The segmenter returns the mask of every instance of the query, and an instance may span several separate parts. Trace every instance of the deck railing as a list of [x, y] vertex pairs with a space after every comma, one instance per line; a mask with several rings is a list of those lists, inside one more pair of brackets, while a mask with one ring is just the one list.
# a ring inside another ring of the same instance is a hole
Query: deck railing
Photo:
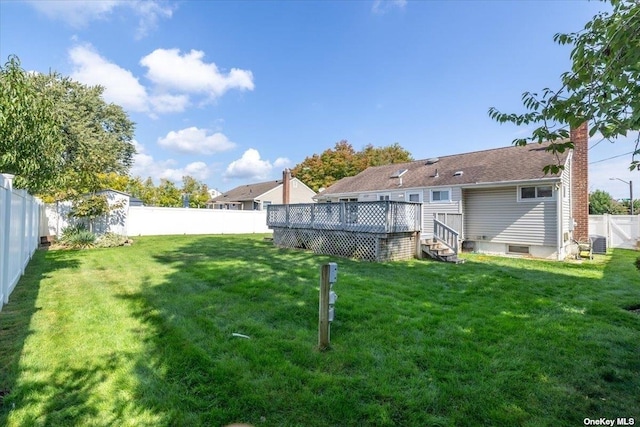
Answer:
[[377, 201], [375, 202], [352, 202], [280, 205], [269, 205], [267, 209], [267, 226], [271, 228], [297, 228], [306, 229], [351, 231], [367, 233], [396, 233], [421, 231], [421, 205], [416, 203], [389, 201]]
[[459, 233], [455, 230], [437, 219], [434, 218], [434, 238], [441, 242], [450, 248], [456, 255], [458, 252], [458, 247]]

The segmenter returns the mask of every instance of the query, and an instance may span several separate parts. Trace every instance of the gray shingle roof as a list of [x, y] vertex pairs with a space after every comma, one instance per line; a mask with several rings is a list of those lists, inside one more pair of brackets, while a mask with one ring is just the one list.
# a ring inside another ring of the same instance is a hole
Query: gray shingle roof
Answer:
[[276, 180], [274, 181], [270, 181], [239, 186], [212, 199], [208, 202], [233, 202], [252, 201], [269, 191], [277, 187], [282, 184], [282, 180]]
[[[325, 190], [320, 196], [368, 191], [395, 190], [399, 188], [400, 178], [392, 178], [399, 170], [408, 169], [402, 176], [402, 188], [432, 187], [533, 180], [556, 177], [560, 174], [544, 174], [543, 167], [550, 164], [566, 164], [568, 151], [559, 155], [559, 159], [545, 150], [549, 143], [543, 144], [530, 144], [526, 146], [515, 146], [440, 157], [435, 163], [428, 162], [428, 159], [405, 163], [371, 167], [355, 176], [341, 179]], [[456, 172], [463, 173], [456, 176]]]

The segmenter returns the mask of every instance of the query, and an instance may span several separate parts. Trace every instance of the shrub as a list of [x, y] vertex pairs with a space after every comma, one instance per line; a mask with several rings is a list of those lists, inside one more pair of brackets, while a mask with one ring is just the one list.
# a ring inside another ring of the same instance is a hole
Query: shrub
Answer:
[[129, 242], [128, 237], [124, 236], [114, 233], [108, 232], [103, 235], [97, 238], [95, 246], [103, 248], [112, 247], [122, 246]]
[[75, 249], [88, 248], [94, 246], [96, 239], [96, 235], [88, 230], [84, 230], [76, 233], [70, 236], [64, 243], [66, 245], [70, 247]]
[[78, 224], [69, 226], [64, 229], [60, 240], [60, 244], [67, 247], [76, 249], [92, 247], [96, 240], [96, 235], [88, 230], [84, 224]]

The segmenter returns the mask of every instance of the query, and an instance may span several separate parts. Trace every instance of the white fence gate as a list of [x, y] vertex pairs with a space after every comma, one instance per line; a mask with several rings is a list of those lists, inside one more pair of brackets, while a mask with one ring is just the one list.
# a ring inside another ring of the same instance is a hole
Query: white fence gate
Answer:
[[17, 284], [20, 277], [24, 274], [25, 268], [38, 246], [42, 203], [24, 190], [12, 190], [12, 183], [13, 176], [8, 174], [0, 174], [0, 311], [4, 304], [8, 303], [9, 296]]
[[589, 233], [591, 236], [595, 235], [607, 237], [607, 248], [617, 248], [636, 249], [640, 240], [640, 215], [613, 215], [606, 214], [602, 215], [589, 215]]

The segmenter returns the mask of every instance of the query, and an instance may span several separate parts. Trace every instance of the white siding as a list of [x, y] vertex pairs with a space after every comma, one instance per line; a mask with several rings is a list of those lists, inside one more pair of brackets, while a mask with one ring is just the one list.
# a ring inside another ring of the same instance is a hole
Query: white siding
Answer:
[[[539, 245], [556, 247], [557, 241], [557, 203], [556, 199], [534, 202], [517, 202], [517, 186], [489, 189], [473, 189], [465, 190], [464, 204], [465, 220], [465, 235], [468, 240], [525, 245]], [[558, 191], [554, 190], [556, 196]]]
[[561, 222], [562, 226], [561, 235], [561, 241], [562, 251], [566, 254], [569, 250], [571, 244], [572, 234], [572, 209], [571, 205], [572, 195], [571, 176], [570, 172], [572, 167], [571, 162], [571, 155], [565, 166], [565, 168], [561, 176], [561, 184], [562, 188], [558, 195], [561, 199]]

